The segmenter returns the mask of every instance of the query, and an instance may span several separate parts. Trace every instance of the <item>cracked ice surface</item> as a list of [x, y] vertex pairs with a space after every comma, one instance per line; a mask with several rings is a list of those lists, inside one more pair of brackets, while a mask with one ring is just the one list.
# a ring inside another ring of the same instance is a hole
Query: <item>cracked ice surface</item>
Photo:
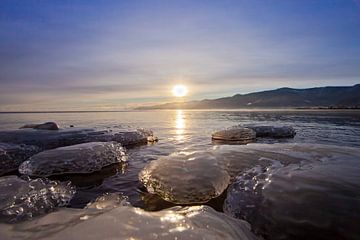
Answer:
[[0, 221], [5, 222], [15, 222], [27, 219], [52, 211], [57, 207], [66, 206], [75, 193], [75, 189], [68, 183], [62, 183], [45, 179], [37, 179], [33, 180], [29, 179], [23, 179], [13, 175], [0, 178]]
[[[272, 145], [265, 145], [263, 149], [264, 153], [258, 152], [259, 155], [267, 156], [271, 163], [266, 167], [257, 165], [241, 173], [233, 184], [229, 187], [224, 205], [224, 212], [234, 217], [244, 219], [250, 222], [254, 231], [259, 235], [267, 234], [266, 239], [289, 239], [293, 238], [310, 239], [325, 239], [329, 238], [344, 239], [356, 239], [358, 235], [358, 228], [355, 223], [360, 219], [360, 214], [353, 210], [359, 208], [359, 198], [353, 194], [360, 191], [360, 180], [358, 162], [360, 154], [360, 149], [316, 144], [276, 144]], [[345, 218], [338, 218], [345, 215], [349, 217]]]

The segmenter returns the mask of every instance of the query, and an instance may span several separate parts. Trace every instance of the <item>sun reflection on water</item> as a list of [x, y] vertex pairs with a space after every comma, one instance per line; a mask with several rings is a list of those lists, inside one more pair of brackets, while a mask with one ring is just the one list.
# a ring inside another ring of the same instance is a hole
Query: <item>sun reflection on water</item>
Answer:
[[175, 139], [180, 142], [184, 141], [185, 137], [184, 135], [185, 131], [186, 124], [185, 120], [185, 116], [184, 115], [183, 110], [177, 110], [176, 113], [175, 126], [176, 132], [175, 130], [176, 135]]

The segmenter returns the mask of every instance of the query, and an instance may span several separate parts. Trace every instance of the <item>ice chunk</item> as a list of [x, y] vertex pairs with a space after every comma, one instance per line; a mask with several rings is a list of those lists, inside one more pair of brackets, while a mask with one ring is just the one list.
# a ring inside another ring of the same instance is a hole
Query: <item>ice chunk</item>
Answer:
[[[360, 218], [360, 212], [353, 209], [359, 209], [360, 205], [358, 197], [355, 193], [360, 192], [360, 168], [358, 162], [360, 150], [355, 148], [322, 145], [294, 144], [284, 144], [283, 149], [265, 145], [265, 151], [279, 154], [279, 162], [274, 154], [272, 164], [266, 167], [258, 166], [252, 168], [241, 174], [233, 184], [229, 187], [224, 205], [224, 212], [234, 217], [244, 219], [250, 222], [255, 232], [269, 239], [290, 239], [294, 238], [307, 239], [356, 239], [358, 235], [358, 228], [356, 224]], [[299, 163], [282, 164], [284, 156], [288, 157], [287, 163], [294, 159]], [[339, 216], [348, 216], [340, 219]]]
[[256, 137], [276, 138], [293, 138], [297, 134], [296, 133], [293, 127], [289, 126], [281, 125], [273, 125], [275, 126], [267, 125], [245, 125], [246, 128], [250, 128], [256, 132]]
[[0, 175], [1, 175], [17, 170], [20, 164], [28, 158], [33, 155], [41, 151], [37, 146], [29, 146], [31, 145], [4, 143], [0, 143]]
[[11, 222], [27, 219], [52, 211], [57, 207], [66, 206], [76, 191], [69, 183], [62, 183], [45, 179], [37, 179], [33, 180], [29, 179], [22, 179], [13, 175], [0, 178], [0, 221]]
[[216, 132], [212, 134], [212, 139], [218, 141], [230, 141], [234, 142], [235, 141], [237, 142], [246, 144], [247, 143], [252, 142], [255, 140], [256, 136], [255, 132], [251, 129], [242, 127], [237, 127], [235, 128], [231, 128], [219, 131]]
[[[264, 167], [271, 165], [272, 160], [279, 160], [282, 164], [299, 163], [306, 158], [312, 160], [320, 160], [326, 156], [319, 146], [315, 146], [292, 144], [250, 144], [242, 146], [232, 145], [221, 145], [205, 151], [189, 152], [176, 153], [151, 162], [140, 172], [139, 178], [150, 193], [155, 193], [165, 200], [175, 203], [183, 204], [198, 203], [203, 203], [208, 201], [212, 198], [219, 196], [226, 187], [229, 182], [229, 176], [232, 180], [242, 172], [256, 165]], [[313, 148], [311, 154], [304, 149]], [[320, 148], [318, 153], [316, 148]], [[301, 155], [297, 154], [299, 151]]]
[[228, 186], [230, 178], [228, 174], [217, 162], [214, 156], [208, 152], [195, 152], [193, 153], [176, 153], [167, 157], [163, 157], [157, 160], [150, 162], [139, 174], [139, 178], [149, 192], [157, 194], [166, 200], [175, 203], [183, 204], [200, 203], [206, 202], [215, 197], [219, 196]]
[[58, 130], [60, 129], [58, 124], [54, 122], [45, 122], [47, 123], [37, 124], [27, 124], [21, 127], [20, 128], [20, 129], [25, 128], [31, 128], [41, 130]]
[[113, 142], [92, 142], [90, 143], [86, 143], [44, 151], [33, 156], [28, 160], [22, 163], [19, 168], [20, 173], [32, 176], [40, 176], [44, 177], [54, 175], [74, 173], [90, 173], [101, 170], [104, 167], [116, 163], [126, 161], [127, 157], [124, 149], [119, 143]]
[[219, 165], [223, 166], [228, 172], [232, 178], [237, 176], [244, 171], [256, 165], [258, 165], [264, 168], [271, 165], [275, 159], [285, 166], [294, 163], [300, 163], [305, 161], [310, 162], [326, 162], [340, 157], [348, 156], [353, 157], [354, 153], [354, 148], [339, 147], [319, 144], [280, 143], [268, 144], [249, 143], [251, 144], [241, 146], [235, 145], [222, 145], [214, 147], [211, 152], [216, 158]]
[[180, 240], [203, 239], [232, 239], [236, 240], [240, 239], [245, 240], [257, 238], [250, 232], [250, 228], [247, 222], [229, 217], [206, 206], [176, 207], [156, 212], [147, 212], [141, 209], [128, 206], [121, 206], [110, 210], [84, 209], [62, 209], [35, 220], [15, 225], [0, 224], [0, 238], [5, 240], [8, 239], [19, 239], [38, 240], [45, 239], [49, 240], [78, 239], [96, 240], [99, 239], [107, 240], [114, 239], [176, 239]]
[[124, 128], [117, 128], [77, 128], [61, 129], [56, 131], [46, 130], [39, 131], [32, 129], [24, 129], [18, 130], [0, 131], [0, 142], [20, 144], [36, 145], [44, 149], [50, 149], [67, 146], [90, 142], [104, 142], [115, 141], [122, 144], [124, 146], [139, 144], [146, 144], [148, 140], [152, 141], [157, 139], [153, 135], [152, 131], [141, 129], [136, 130]]

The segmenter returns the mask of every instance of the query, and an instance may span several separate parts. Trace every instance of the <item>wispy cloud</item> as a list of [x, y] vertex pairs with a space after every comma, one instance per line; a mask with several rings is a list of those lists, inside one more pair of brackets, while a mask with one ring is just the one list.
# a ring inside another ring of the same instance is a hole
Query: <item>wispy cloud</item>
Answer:
[[169, 88], [179, 81], [190, 86], [190, 99], [210, 98], [286, 86], [295, 87], [308, 87], [326, 85], [350, 85], [360, 82], [360, 10], [356, 5], [359, 1], [315, 1], [311, 2], [295, 1], [179, 1], [107, 1], [107, 3], [82, 1], [47, 2], [29, 1], [9, 1], [3, 0], [0, 18], [0, 109], [53, 108], [97, 108], [102, 106], [120, 108], [148, 102], [170, 101]]

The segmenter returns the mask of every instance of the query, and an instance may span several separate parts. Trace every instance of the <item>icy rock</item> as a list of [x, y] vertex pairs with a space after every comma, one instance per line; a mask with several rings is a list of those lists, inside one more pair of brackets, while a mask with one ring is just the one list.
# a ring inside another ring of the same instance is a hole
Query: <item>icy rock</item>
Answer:
[[101, 239], [105, 240], [116, 239], [165, 239], [191, 240], [206, 239], [247, 240], [256, 238], [250, 231], [250, 227], [247, 222], [229, 217], [222, 213], [217, 212], [208, 206], [176, 207], [156, 212], [147, 212], [141, 209], [128, 206], [121, 206], [110, 210], [80, 209], [62, 209], [32, 221], [20, 223], [16, 226], [3, 224], [0, 225], [0, 238], [5, 240], [8, 239], [22, 239], [35, 240], [48, 239], [46, 240], [81, 239], [94, 240]]
[[58, 124], [54, 122], [45, 122], [47, 123], [37, 124], [27, 124], [21, 127], [20, 128], [20, 129], [25, 128], [31, 128], [41, 130], [58, 130], [60, 129]]
[[256, 133], [256, 137], [273, 138], [294, 138], [296, 134], [296, 133], [293, 127], [289, 126], [278, 126], [258, 125], [245, 125], [246, 128], [249, 128], [255, 131]]
[[69, 128], [67, 129], [61, 129], [57, 131], [53, 131], [47, 130], [39, 131], [32, 129], [24, 129], [16, 130], [0, 131], [0, 142], [20, 144], [36, 145], [43, 149], [50, 149], [67, 146], [90, 142], [104, 142], [115, 141], [122, 144], [124, 146], [139, 144], [146, 144], [148, 140], [157, 139], [153, 135], [152, 131], [141, 129], [134, 130], [121, 128], [106, 128], [102, 129], [92, 128]]
[[13, 171], [17, 170], [20, 164], [28, 158], [37, 153], [40, 152], [40, 148], [36, 146], [29, 146], [31, 145], [4, 143], [0, 143], [0, 176]]
[[237, 127], [235, 128], [231, 128], [219, 131], [216, 132], [212, 134], [212, 138], [213, 140], [222, 141], [234, 141], [243, 143], [247, 143], [252, 142], [254, 141], [256, 137], [256, 133], [251, 129], [242, 127]]
[[66, 206], [75, 193], [75, 189], [68, 183], [62, 183], [45, 179], [37, 179], [33, 180], [20, 178], [15, 175], [2, 177], [0, 179], [0, 221], [5, 222], [15, 222], [27, 219], [52, 211], [57, 207]]
[[[268, 152], [279, 153], [280, 158], [287, 156], [289, 165], [281, 163], [285, 161], [273, 155], [272, 164], [266, 167], [256, 166], [242, 173], [233, 184], [229, 187], [224, 205], [224, 212], [234, 217], [244, 219], [250, 222], [254, 231], [258, 234], [264, 236], [268, 239], [354, 239], [358, 238], [358, 228], [355, 223], [360, 219], [360, 213], [353, 210], [360, 208], [358, 196], [353, 194], [360, 191], [360, 168], [357, 163], [360, 155], [360, 150], [356, 148], [341, 147], [316, 144], [312, 145], [306, 144], [276, 144], [285, 146], [283, 148], [270, 146], [265, 147]], [[301, 163], [290, 163], [300, 159]], [[347, 218], [339, 218], [339, 216], [347, 216]]]
[[20, 173], [32, 176], [39, 176], [43, 177], [55, 175], [78, 173], [90, 173], [101, 170], [104, 167], [112, 164], [126, 161], [127, 157], [124, 149], [119, 143], [113, 142], [91, 142], [89, 143], [85, 143], [43, 151], [33, 156], [21, 164], [19, 168]]
[[157, 160], [150, 162], [139, 174], [139, 178], [150, 193], [156, 193], [165, 200], [179, 204], [204, 203], [215, 197], [219, 196], [227, 187], [229, 183], [230, 177], [226, 171], [218, 164], [215, 158], [211, 153], [205, 152], [195, 152], [193, 153], [176, 153], [167, 157], [163, 157]]

